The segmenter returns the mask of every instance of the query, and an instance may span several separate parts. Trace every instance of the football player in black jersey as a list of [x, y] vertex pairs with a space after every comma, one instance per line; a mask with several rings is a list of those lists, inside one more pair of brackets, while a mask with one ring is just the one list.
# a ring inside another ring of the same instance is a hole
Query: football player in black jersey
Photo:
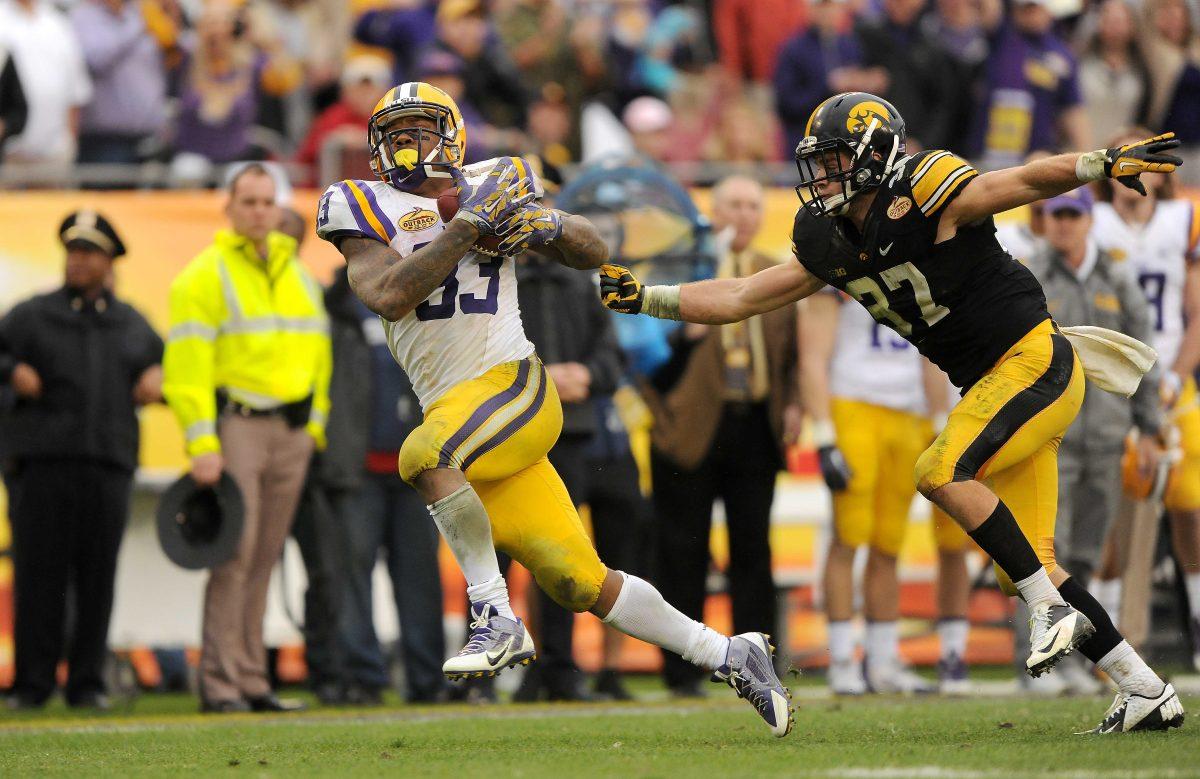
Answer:
[[1118, 696], [1095, 732], [1165, 729], [1183, 723], [1183, 709], [1171, 685], [1163, 682], [1122, 638], [1098, 602], [1054, 562], [1058, 444], [1082, 403], [1085, 375], [1075, 351], [1050, 318], [1040, 284], [997, 243], [992, 215], [1108, 177], [1141, 192], [1140, 173], [1173, 171], [1182, 161], [1166, 153], [1178, 145], [1172, 133], [1116, 148], [1054, 156], [1018, 167], [981, 174], [949, 151], [905, 154], [905, 123], [895, 108], [880, 97], [860, 92], [834, 95], [815, 109], [796, 152], [801, 179], [792, 246], [797, 259], [742, 279], [715, 279], [675, 286], [644, 286], [625, 268], [609, 264], [601, 268], [601, 297], [612, 310], [708, 324], [732, 323], [803, 298], [829, 285], [845, 291], [947, 373], [964, 394], [939, 436], [920, 458], [915, 476], [920, 492], [956, 519], [994, 561], [1007, 592], [1021, 595], [1032, 611], [1029, 673], [1039, 676], [1076, 648], [1108, 673], [1119, 686]]

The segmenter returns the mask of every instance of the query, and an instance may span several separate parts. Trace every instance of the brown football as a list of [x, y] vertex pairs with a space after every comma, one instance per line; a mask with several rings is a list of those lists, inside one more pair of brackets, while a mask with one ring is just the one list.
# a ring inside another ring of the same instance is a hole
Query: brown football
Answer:
[[[448, 224], [454, 217], [459, 209], [459, 193], [457, 188], [450, 188], [441, 194], [437, 199], [437, 205], [442, 221]], [[494, 256], [498, 254], [497, 248], [500, 242], [498, 237], [491, 235], [479, 237], [474, 247], [482, 253]]]

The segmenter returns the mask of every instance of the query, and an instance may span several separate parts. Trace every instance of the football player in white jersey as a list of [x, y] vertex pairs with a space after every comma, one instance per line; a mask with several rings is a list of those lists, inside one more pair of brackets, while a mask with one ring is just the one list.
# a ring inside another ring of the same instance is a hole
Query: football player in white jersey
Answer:
[[[823, 587], [830, 647], [829, 686], [835, 694], [931, 692], [934, 687], [902, 665], [898, 642], [899, 588], [897, 562], [916, 490], [910, 474], [948, 409], [949, 382], [942, 372], [923, 359], [911, 345], [877, 323], [863, 307], [845, 304], [839, 292], [829, 289], [805, 302], [801, 317], [802, 387], [804, 406], [814, 422], [814, 435], [823, 477], [832, 494], [834, 527], [825, 564]], [[954, 521], [936, 509], [933, 518], [939, 558], [938, 594], [941, 649], [939, 684], [946, 693], [961, 693], [966, 684], [966, 613], [969, 588], [965, 563], [967, 535]], [[866, 658], [861, 667], [853, 656], [854, 560], [859, 547], [869, 547], [863, 585]]]
[[[426, 83], [409, 82], [387, 91], [368, 122], [371, 163], [379, 181], [342, 181], [328, 188], [319, 204], [317, 233], [335, 244], [347, 260], [350, 283], [363, 302], [383, 319], [390, 349], [411, 380], [423, 408], [424, 422], [407, 437], [400, 454], [399, 474], [420, 492], [467, 579], [472, 633], [466, 647], [443, 666], [448, 678], [486, 677], [536, 657], [532, 639], [512, 610], [494, 552], [499, 548], [526, 567], [551, 598], [570, 610], [590, 611], [618, 630], [679, 654], [707, 670], [753, 704], [776, 736], [785, 736], [793, 724], [789, 695], [772, 668], [773, 649], [762, 632], [727, 637], [673, 609], [647, 581], [606, 568], [597, 556], [561, 480], [545, 456], [559, 436], [563, 415], [555, 389], [522, 329], [511, 257], [531, 249], [576, 269], [598, 268], [609, 254], [596, 228], [587, 219], [547, 208], [536, 201], [541, 189], [526, 163], [518, 158], [497, 158], [463, 169], [467, 130], [455, 102], [444, 92]], [[441, 219], [437, 198], [457, 188], [459, 211], [446, 223]]]
[[[1174, 552], [1184, 571], [1192, 621], [1194, 663], [1200, 670], [1200, 405], [1194, 375], [1200, 361], [1200, 213], [1191, 200], [1173, 198], [1173, 182], [1165, 173], [1145, 176], [1146, 198], [1129, 189], [1101, 182], [1102, 202], [1095, 204], [1093, 234], [1096, 244], [1118, 260], [1129, 264], [1150, 304], [1154, 328], [1153, 342], [1163, 374], [1159, 395], [1175, 430], [1174, 436], [1182, 450], [1182, 459], [1172, 468], [1162, 500], [1169, 514]], [[1114, 614], [1120, 603], [1120, 571], [1109, 565], [1097, 573], [1096, 597]], [[1110, 554], [1104, 557], [1110, 562], [1118, 557]]]

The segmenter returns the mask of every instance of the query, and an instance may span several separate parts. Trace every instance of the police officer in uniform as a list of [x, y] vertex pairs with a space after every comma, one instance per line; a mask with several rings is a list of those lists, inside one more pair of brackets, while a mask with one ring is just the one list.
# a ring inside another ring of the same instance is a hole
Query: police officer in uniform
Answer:
[[63, 287], [18, 304], [0, 322], [0, 384], [7, 384], [16, 398], [15, 405], [0, 418], [0, 457], [10, 489], [16, 600], [15, 643], [16, 676], [9, 704], [12, 708], [39, 708], [55, 692], [57, 663], [65, 656], [69, 667], [65, 698], [72, 707], [107, 708], [103, 670], [119, 546], [128, 517], [133, 472], [138, 458], [138, 406], [160, 400], [163, 342], [140, 313], [115, 297], [110, 285], [114, 262], [126, 249], [110, 222], [94, 211], [82, 210], [69, 215], [58, 232], [67, 252]]

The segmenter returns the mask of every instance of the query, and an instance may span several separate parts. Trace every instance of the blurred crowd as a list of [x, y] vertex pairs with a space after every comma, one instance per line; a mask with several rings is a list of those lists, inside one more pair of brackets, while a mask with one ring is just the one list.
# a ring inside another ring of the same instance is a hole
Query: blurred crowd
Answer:
[[[293, 181], [319, 185], [360, 171], [363, 128], [375, 102], [389, 86], [409, 80], [428, 80], [453, 95], [473, 129], [468, 153], [476, 160], [504, 153], [538, 154], [559, 167], [633, 145], [664, 163], [676, 163], [687, 178], [711, 184], [728, 165], [777, 163], [775, 179], [786, 180], [792, 151], [813, 108], [829, 94], [850, 90], [873, 91], [922, 123], [910, 136], [913, 147], [946, 147], [991, 168], [1014, 164], [1031, 151], [1088, 148], [1093, 141], [1132, 124], [1175, 131], [1188, 147], [1200, 143], [1200, 51], [1194, 3], [1180, 0], [590, 0], [0, 0], [0, 68], [10, 59], [13, 73], [0, 81], [0, 140], [5, 178], [34, 185], [71, 182], [74, 163], [158, 163], [155, 184], [190, 186], [219, 182], [221, 165], [237, 160], [268, 159], [293, 164]], [[99, 174], [97, 185], [146, 185], [146, 168]]]

